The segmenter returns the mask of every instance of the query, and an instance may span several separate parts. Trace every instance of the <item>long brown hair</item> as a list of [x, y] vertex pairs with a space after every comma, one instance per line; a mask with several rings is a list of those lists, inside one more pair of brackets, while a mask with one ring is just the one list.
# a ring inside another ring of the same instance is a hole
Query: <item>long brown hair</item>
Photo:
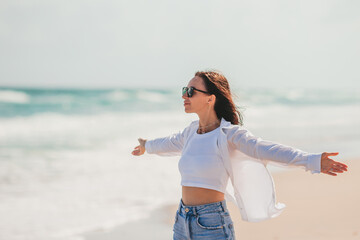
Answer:
[[216, 101], [214, 107], [214, 109], [218, 118], [219, 119], [223, 118], [228, 121], [235, 125], [243, 125], [243, 117], [239, 110], [239, 108], [234, 104], [228, 81], [223, 74], [219, 71], [198, 71], [194, 75], [202, 78], [205, 84], [206, 89], [210, 94], [214, 94], [216, 97]]

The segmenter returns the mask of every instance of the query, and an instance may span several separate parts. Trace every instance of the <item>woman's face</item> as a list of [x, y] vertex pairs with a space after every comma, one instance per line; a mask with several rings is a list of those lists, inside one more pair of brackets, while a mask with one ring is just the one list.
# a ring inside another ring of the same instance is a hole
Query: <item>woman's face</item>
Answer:
[[[211, 106], [212, 102], [211, 101], [215, 95], [211, 95], [194, 90], [194, 92], [191, 98], [188, 97], [186, 92], [182, 97], [184, 100], [184, 105], [186, 114], [187, 113], [199, 113], [204, 110], [208, 109], [209, 105]], [[194, 78], [190, 80], [187, 86], [189, 88], [190, 86], [203, 91], [207, 91], [204, 83], [202, 78], [197, 76], [194, 77]], [[210, 103], [208, 103], [209, 101], [210, 99]]]

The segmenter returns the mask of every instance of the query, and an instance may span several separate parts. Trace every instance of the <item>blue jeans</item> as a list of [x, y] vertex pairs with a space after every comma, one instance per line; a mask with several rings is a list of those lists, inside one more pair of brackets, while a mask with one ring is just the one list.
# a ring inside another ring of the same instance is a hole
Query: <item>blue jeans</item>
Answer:
[[218, 202], [201, 205], [191, 206], [185, 206], [181, 198], [180, 202], [179, 207], [176, 213], [174, 226], [173, 227], [173, 240], [196, 240], [200, 239], [213, 240], [235, 240], [235, 234], [233, 226], [233, 222], [229, 214], [226, 204], [226, 200]]

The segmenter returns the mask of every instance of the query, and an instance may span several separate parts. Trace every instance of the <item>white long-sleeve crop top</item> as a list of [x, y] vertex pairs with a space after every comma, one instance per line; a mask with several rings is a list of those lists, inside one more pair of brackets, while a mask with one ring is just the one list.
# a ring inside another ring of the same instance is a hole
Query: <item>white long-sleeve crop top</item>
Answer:
[[198, 187], [216, 190], [225, 193], [229, 177], [221, 158], [221, 155], [218, 144], [218, 139], [220, 128], [219, 127], [211, 131], [203, 134], [195, 133], [183, 150], [182, 155], [178, 163], [178, 167], [181, 175], [181, 186], [187, 186]]
[[[268, 141], [255, 136], [245, 128], [241, 126], [232, 124], [228, 121], [222, 118], [220, 127], [217, 129], [202, 135], [196, 135], [196, 131], [199, 125], [199, 120], [193, 121], [183, 130], [171, 135], [146, 141], [145, 146], [146, 152], [163, 156], [171, 156], [182, 155], [181, 163], [179, 163], [179, 168], [182, 172], [184, 183], [186, 179], [191, 179], [191, 183], [195, 180], [194, 176], [199, 175], [206, 176], [205, 181], [208, 182], [217, 178], [220, 182], [211, 184], [208, 188], [217, 188], [222, 192], [225, 177], [225, 173], [221, 167], [215, 164], [215, 156], [219, 156], [223, 163], [231, 181], [228, 181], [225, 196], [226, 200], [234, 202], [238, 208], [243, 220], [251, 222], [257, 222], [276, 217], [284, 210], [285, 204], [276, 201], [275, 186], [271, 175], [266, 166], [269, 161], [286, 166], [300, 167], [313, 173], [321, 173], [321, 159], [322, 153], [309, 153], [296, 148], [274, 142]], [[196, 159], [193, 154], [197, 152], [196, 144], [203, 144], [202, 153], [206, 155], [208, 151], [212, 151], [212, 159], [198, 158], [202, 162], [208, 161], [210, 164], [198, 165], [188, 164]], [[211, 172], [215, 166], [218, 166], [216, 176], [208, 177], [207, 172]], [[214, 145], [214, 140], [216, 134], [217, 136], [217, 148], [209, 147]], [[201, 165], [205, 168], [201, 170], [197, 167]], [[207, 142], [201, 143], [202, 140]]]

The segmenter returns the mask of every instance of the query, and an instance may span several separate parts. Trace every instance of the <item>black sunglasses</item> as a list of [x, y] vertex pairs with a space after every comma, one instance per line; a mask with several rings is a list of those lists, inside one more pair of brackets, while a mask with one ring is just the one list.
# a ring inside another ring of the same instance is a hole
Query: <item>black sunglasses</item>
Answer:
[[193, 96], [195, 90], [196, 91], [197, 91], [209, 94], [211, 93], [201, 90], [197, 89], [193, 87], [183, 87], [182, 90], [182, 97], [186, 92], [187, 94], [187, 95], [189, 98]]

